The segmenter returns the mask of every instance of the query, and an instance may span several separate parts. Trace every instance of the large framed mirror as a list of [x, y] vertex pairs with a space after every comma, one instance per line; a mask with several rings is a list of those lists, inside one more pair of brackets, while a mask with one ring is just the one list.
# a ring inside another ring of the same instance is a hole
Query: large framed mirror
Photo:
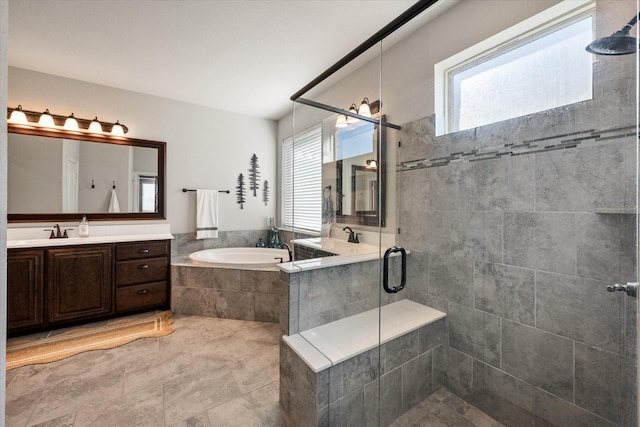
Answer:
[[[386, 183], [385, 177], [386, 159], [385, 127], [366, 121], [359, 121], [344, 128], [337, 128], [335, 134], [336, 178], [336, 222], [340, 223], [376, 226], [385, 226]], [[386, 121], [383, 115], [382, 122]]]
[[154, 220], [165, 219], [165, 193], [166, 143], [154, 141], [22, 126], [9, 123], [7, 160], [8, 168], [8, 222], [72, 221], [79, 220], [85, 213], [89, 220]]

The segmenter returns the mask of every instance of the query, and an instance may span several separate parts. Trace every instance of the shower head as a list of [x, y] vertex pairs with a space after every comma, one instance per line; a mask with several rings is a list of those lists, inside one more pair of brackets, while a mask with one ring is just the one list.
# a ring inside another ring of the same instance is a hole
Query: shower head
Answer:
[[601, 38], [596, 40], [587, 46], [586, 49], [589, 53], [600, 55], [624, 55], [637, 52], [638, 48], [637, 39], [629, 35], [629, 33], [632, 28], [638, 21], [638, 16], [633, 16], [635, 17], [621, 29], [610, 36]]

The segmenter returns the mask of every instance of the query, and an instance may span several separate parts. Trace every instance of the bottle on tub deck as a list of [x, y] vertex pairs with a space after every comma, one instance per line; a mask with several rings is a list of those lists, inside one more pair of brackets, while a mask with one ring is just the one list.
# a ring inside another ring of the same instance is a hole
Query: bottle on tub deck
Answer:
[[273, 218], [269, 218], [269, 224], [268, 247], [271, 248], [280, 248], [282, 244], [281, 238], [280, 237], [279, 230], [275, 227]]
[[78, 232], [80, 237], [89, 237], [90, 232], [90, 228], [89, 223], [86, 217], [86, 215], [83, 215], [81, 222], [79, 224], [79, 230]]
[[266, 245], [262, 238], [259, 238], [259, 239], [255, 246], [259, 248], [265, 248], [266, 246]]

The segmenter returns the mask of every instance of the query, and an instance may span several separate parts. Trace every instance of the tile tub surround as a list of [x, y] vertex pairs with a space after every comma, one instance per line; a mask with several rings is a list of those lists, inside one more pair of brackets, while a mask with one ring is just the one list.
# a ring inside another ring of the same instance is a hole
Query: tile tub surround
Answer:
[[281, 308], [286, 304], [281, 301], [287, 298], [287, 287], [279, 281], [279, 271], [260, 271], [210, 267], [194, 263], [187, 259], [179, 257], [173, 259], [171, 268], [172, 286], [172, 299], [171, 306], [173, 311], [178, 314], [206, 316], [230, 319], [249, 320], [276, 323], [286, 322], [282, 317], [287, 314]]
[[175, 257], [179, 256], [184, 257], [194, 252], [206, 249], [233, 247], [254, 247], [260, 238], [267, 242], [268, 233], [268, 229], [258, 229], [256, 230], [241, 230], [219, 231], [219, 238], [203, 239], [196, 239], [196, 233], [178, 233], [174, 234], [175, 240], [172, 246], [172, 256]]
[[[382, 345], [378, 346], [377, 309], [351, 316], [283, 339], [281, 350], [280, 403], [290, 419], [302, 421], [299, 425], [355, 425], [388, 426], [440, 387], [439, 382], [441, 367], [434, 365], [444, 359], [433, 355], [442, 350], [446, 336], [446, 314], [407, 300], [403, 300], [382, 307]], [[385, 393], [381, 400], [383, 407], [378, 411], [379, 391]], [[382, 418], [378, 424], [378, 412]], [[373, 340], [367, 340], [370, 334]]]
[[[636, 302], [624, 294], [606, 293], [606, 284], [635, 280], [635, 217], [634, 212], [636, 137], [622, 125], [613, 126], [603, 122], [610, 114], [591, 115], [583, 103], [436, 138], [433, 134], [433, 116], [403, 125], [398, 151], [397, 185], [399, 244], [411, 251], [408, 259], [409, 299], [448, 312], [448, 347], [438, 354], [444, 367], [442, 385], [507, 426], [636, 426]], [[533, 139], [546, 141], [537, 147], [520, 149], [522, 153], [496, 156], [459, 154], [498, 146], [511, 153], [514, 146]], [[450, 157], [439, 166], [414, 160]], [[577, 140], [568, 148], [557, 144], [573, 137]]]

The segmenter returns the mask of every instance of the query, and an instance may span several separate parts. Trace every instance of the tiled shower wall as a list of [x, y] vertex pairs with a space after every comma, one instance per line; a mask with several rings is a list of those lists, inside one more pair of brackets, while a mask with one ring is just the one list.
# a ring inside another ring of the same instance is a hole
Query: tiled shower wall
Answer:
[[[601, 99], [435, 138], [433, 116], [402, 125], [397, 170], [399, 243], [411, 251], [408, 268], [409, 298], [449, 313], [449, 346], [443, 353], [447, 367], [443, 380], [446, 387], [507, 425], [608, 426], [635, 426], [636, 300], [620, 292], [606, 293], [607, 283], [636, 281], [635, 214], [628, 214], [635, 209], [635, 99], [632, 91], [612, 105]], [[626, 101], [630, 111], [621, 114]]]

